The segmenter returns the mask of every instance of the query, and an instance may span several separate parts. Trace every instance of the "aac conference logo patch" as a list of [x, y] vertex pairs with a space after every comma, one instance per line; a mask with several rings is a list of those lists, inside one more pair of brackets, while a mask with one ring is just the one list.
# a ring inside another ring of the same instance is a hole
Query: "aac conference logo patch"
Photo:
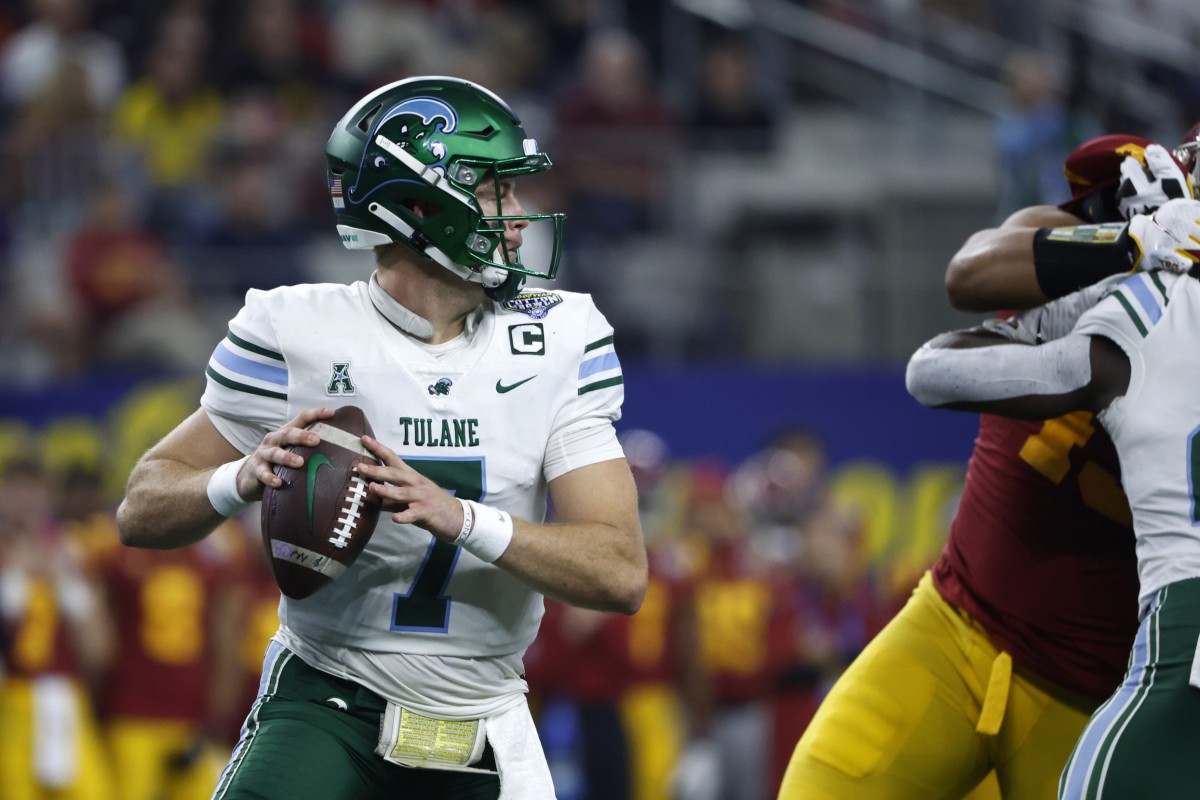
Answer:
[[537, 355], [545, 355], [545, 338], [543, 326], [540, 322], [515, 325], [509, 327], [510, 346], [512, 354]]

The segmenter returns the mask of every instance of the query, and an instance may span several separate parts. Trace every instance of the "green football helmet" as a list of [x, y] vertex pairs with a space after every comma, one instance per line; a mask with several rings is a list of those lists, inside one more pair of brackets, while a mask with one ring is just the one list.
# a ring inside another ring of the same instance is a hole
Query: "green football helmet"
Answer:
[[[365, 250], [393, 242], [403, 243], [463, 278], [483, 285], [489, 296], [502, 301], [516, 296], [528, 275], [553, 280], [557, 272], [562, 247], [563, 214], [544, 214], [484, 216], [478, 201], [479, 192], [495, 192], [497, 214], [501, 214], [500, 183], [504, 178], [549, 170], [553, 162], [525, 132], [518, 117], [502, 99], [477, 84], [451, 77], [415, 77], [389, 84], [365, 96], [337, 123], [326, 145], [329, 191], [344, 247]], [[526, 265], [504, 240], [505, 223], [516, 220], [552, 224], [554, 237], [548, 264], [537, 267]]]

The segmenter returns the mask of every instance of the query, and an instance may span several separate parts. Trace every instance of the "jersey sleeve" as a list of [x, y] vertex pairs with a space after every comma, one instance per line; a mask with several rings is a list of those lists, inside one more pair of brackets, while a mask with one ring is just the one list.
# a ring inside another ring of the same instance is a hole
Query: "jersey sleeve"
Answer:
[[275, 333], [264, 294], [254, 289], [247, 293], [245, 305], [230, 322], [227, 336], [217, 344], [206, 368], [207, 385], [200, 404], [222, 435], [244, 454], [255, 449], [265, 434], [282, 426], [287, 420], [288, 367]]
[[544, 472], [548, 480], [582, 466], [624, 456], [622, 451], [611, 425], [620, 418], [624, 394], [622, 369], [614, 345], [614, 331], [602, 313], [589, 302], [582, 345], [575, 377], [575, 394], [559, 413], [547, 446]]
[[1129, 276], [1113, 286], [1109, 294], [1081, 316], [1074, 332], [1107, 337], [1118, 344], [1132, 359], [1154, 327], [1162, 318], [1168, 301], [1168, 291], [1164, 279], [1171, 280], [1174, 276], [1162, 276], [1156, 272], [1143, 272]]
[[1143, 272], [1129, 276], [1116, 285], [1109, 295], [1081, 317], [1075, 329], [1077, 333], [1108, 338], [1119, 346], [1130, 360], [1130, 385], [1124, 395], [1115, 399], [1096, 416], [1112, 436], [1117, 434], [1123, 424], [1132, 397], [1138, 393], [1144, 379], [1146, 367], [1143, 350], [1146, 340], [1163, 316], [1168, 303], [1168, 284], [1178, 277], [1155, 272]]

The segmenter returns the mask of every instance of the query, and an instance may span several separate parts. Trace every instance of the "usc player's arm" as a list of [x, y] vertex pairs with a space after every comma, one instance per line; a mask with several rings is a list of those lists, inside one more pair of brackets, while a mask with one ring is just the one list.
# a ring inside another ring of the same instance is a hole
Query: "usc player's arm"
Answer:
[[979, 231], [971, 235], [950, 260], [945, 275], [945, 287], [950, 304], [956, 309], [966, 311], [994, 311], [1000, 309], [1023, 309], [1040, 305], [1051, 299], [1044, 294], [1037, 278], [1034, 262], [1034, 237], [1039, 229], [1082, 225], [1083, 220], [1057, 207], [1044, 205], [1024, 208], [1011, 215], [1000, 226]]

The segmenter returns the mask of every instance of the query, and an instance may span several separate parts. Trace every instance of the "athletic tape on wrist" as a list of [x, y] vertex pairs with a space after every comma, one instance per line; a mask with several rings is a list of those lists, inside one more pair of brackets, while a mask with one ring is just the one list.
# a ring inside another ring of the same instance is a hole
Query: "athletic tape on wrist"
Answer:
[[241, 468], [248, 458], [248, 455], [240, 460], [223, 464], [215, 470], [207, 485], [207, 495], [214, 509], [225, 518], [235, 516], [251, 505], [253, 501], [244, 500], [238, 491], [237, 484], [238, 475]]
[[[467, 500], [459, 499], [464, 508], [464, 522], [463, 531], [454, 543], [471, 553], [484, 562], [493, 563], [502, 555], [509, 545], [513, 536], [513, 524], [511, 515], [499, 509]], [[467, 523], [468, 513], [472, 518], [472, 523], [469, 529]]]

